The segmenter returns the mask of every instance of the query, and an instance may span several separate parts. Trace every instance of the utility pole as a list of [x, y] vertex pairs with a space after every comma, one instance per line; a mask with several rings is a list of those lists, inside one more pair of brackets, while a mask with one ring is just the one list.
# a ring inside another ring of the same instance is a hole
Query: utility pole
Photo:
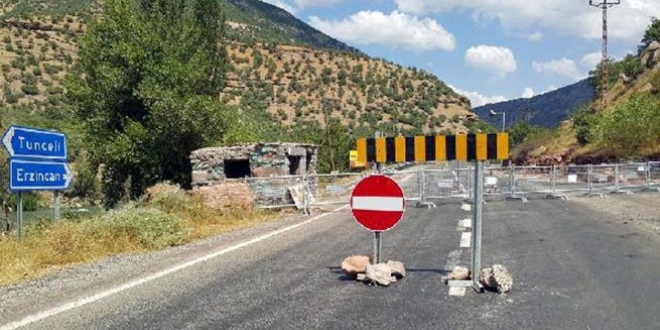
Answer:
[[602, 83], [601, 90], [601, 100], [603, 109], [607, 107], [608, 80], [608, 32], [607, 15], [608, 9], [612, 7], [620, 4], [620, 0], [590, 0], [589, 3], [592, 6], [596, 7], [601, 8], [602, 12], [603, 21], [602, 25], [603, 29], [602, 44], [602, 59], [601, 64], [602, 74], [601, 79]]

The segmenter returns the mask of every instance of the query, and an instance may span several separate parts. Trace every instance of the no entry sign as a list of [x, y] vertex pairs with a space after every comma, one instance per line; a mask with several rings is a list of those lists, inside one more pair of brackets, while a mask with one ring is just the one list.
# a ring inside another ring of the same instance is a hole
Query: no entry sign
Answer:
[[405, 200], [403, 192], [399, 185], [389, 177], [381, 175], [373, 175], [365, 178], [358, 183], [352, 192], [350, 204], [353, 215], [357, 222], [368, 230], [377, 232], [389, 230], [397, 224], [402, 217], [405, 209]]

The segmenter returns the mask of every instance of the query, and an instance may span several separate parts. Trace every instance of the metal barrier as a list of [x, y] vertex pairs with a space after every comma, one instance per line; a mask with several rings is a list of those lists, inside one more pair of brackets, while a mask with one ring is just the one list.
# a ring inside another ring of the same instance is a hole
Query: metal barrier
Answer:
[[615, 174], [614, 193], [625, 193], [630, 194], [636, 189], [644, 188], [647, 187], [647, 168], [646, 164], [640, 163], [634, 163], [630, 164], [615, 164]]
[[422, 200], [422, 195], [421, 190], [422, 184], [421, 180], [423, 172], [423, 170], [407, 170], [386, 174], [398, 184], [401, 188], [404, 194], [406, 201], [418, 201]]
[[358, 173], [342, 173], [340, 174], [322, 174], [306, 176], [305, 178], [307, 185], [305, 199], [305, 208], [312, 206], [341, 205], [348, 204], [351, 192], [355, 186], [365, 175]]
[[422, 174], [423, 180], [423, 187], [422, 191], [424, 198], [424, 202], [427, 199], [438, 199], [447, 198], [468, 197], [470, 186], [468, 181], [470, 180], [471, 176], [465, 169], [459, 169], [449, 170], [445, 169], [441, 170], [424, 170]]
[[[569, 195], [599, 196], [603, 198], [610, 194], [624, 193], [631, 194], [637, 191], [651, 190], [660, 192], [660, 162], [643, 163], [554, 166], [513, 166], [507, 167], [493, 166], [484, 168], [484, 196], [501, 197], [508, 199], [517, 199], [526, 202], [530, 196], [539, 196], [567, 200]], [[346, 205], [350, 203], [350, 194], [357, 183], [369, 173], [317, 174], [319, 175], [272, 177], [254, 177], [243, 179], [254, 195], [255, 202], [259, 208], [283, 208], [296, 207], [308, 214], [311, 206]], [[384, 173], [397, 182], [402, 188], [406, 201], [417, 202], [417, 207], [424, 206], [435, 207], [432, 200], [451, 199], [473, 200], [474, 170], [472, 164], [445, 163], [441, 168], [429, 168], [398, 170], [389, 170]]]
[[646, 188], [648, 189], [652, 189], [657, 190], [660, 192], [660, 162], [651, 162], [647, 163], [647, 182], [648, 184]]
[[245, 182], [251, 190], [255, 204], [260, 208], [277, 208], [300, 207], [304, 207], [304, 192], [309, 186], [305, 181], [303, 176], [275, 176], [271, 177], [254, 177], [246, 178]]

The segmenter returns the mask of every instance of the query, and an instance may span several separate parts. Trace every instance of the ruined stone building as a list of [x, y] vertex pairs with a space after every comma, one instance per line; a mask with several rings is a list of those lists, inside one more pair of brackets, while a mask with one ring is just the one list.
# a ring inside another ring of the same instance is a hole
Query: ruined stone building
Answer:
[[[256, 204], [263, 206], [290, 205], [298, 204], [300, 199], [299, 194], [303, 192], [302, 180], [289, 177], [316, 174], [317, 154], [318, 146], [309, 144], [281, 143], [256, 143], [254, 144], [226, 147], [216, 147], [200, 149], [193, 152], [190, 157], [193, 169], [192, 176], [193, 189], [214, 188], [208, 192], [214, 191], [217, 195], [221, 190], [225, 194], [231, 195], [230, 189], [223, 189], [230, 185], [247, 185]], [[232, 196], [224, 196], [225, 203], [232, 203]]]

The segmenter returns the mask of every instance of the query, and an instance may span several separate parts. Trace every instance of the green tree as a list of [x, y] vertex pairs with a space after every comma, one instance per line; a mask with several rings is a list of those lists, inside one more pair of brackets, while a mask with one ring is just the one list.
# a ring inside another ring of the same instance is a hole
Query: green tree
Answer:
[[660, 43], [660, 19], [653, 17], [651, 20], [651, 22], [647, 28], [645, 32], [642, 40], [642, 44], [644, 48], [648, 47], [653, 41], [659, 41]]
[[130, 181], [130, 198], [139, 197], [148, 185], [164, 180], [170, 180], [185, 187], [190, 187], [191, 175], [190, 152], [218, 140], [226, 128], [221, 103], [216, 100], [224, 84], [225, 58], [223, 35], [224, 18], [219, 2], [199, 0], [106, 0], [103, 5], [104, 18], [91, 23], [88, 31], [79, 42], [79, 72], [69, 75], [66, 83], [70, 100], [76, 107], [78, 117], [83, 121], [91, 158], [95, 164], [104, 164], [103, 181], [104, 205], [110, 208], [124, 197], [124, 185]]
[[628, 54], [621, 63], [622, 68], [625, 75], [632, 81], [633, 81], [643, 73], [644, 73], [644, 67], [641, 62], [639, 58], [633, 55]]
[[580, 145], [585, 145], [589, 143], [593, 142], [593, 137], [592, 130], [596, 122], [596, 110], [593, 105], [588, 104], [581, 107], [577, 110], [573, 116], [573, 126], [576, 132], [576, 139]]

